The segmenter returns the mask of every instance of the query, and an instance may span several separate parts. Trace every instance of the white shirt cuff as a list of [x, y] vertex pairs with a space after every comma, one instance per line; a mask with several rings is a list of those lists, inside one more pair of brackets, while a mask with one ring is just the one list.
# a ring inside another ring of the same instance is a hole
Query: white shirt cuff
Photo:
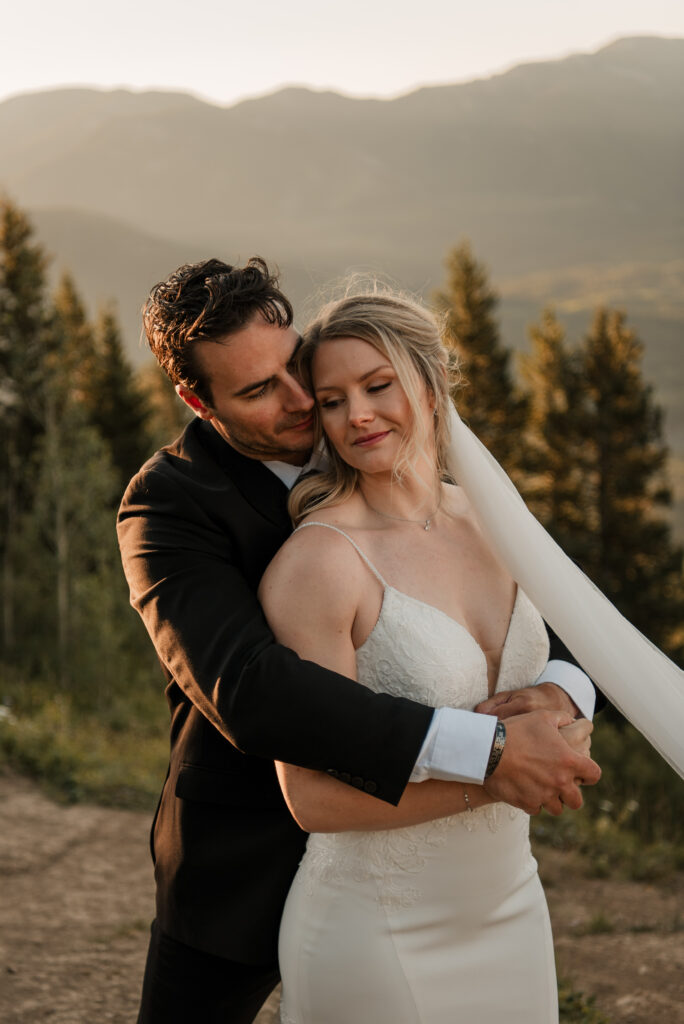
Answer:
[[422, 782], [429, 778], [478, 784], [483, 782], [493, 741], [497, 720], [496, 716], [480, 714], [462, 709], [444, 707], [435, 711], [414, 769], [410, 777], [410, 782]]
[[548, 662], [544, 670], [533, 685], [537, 685], [547, 682], [554, 683], [564, 690], [577, 706], [582, 716], [592, 721], [595, 707], [596, 692], [589, 678], [584, 671], [577, 666], [561, 660], [553, 660]]

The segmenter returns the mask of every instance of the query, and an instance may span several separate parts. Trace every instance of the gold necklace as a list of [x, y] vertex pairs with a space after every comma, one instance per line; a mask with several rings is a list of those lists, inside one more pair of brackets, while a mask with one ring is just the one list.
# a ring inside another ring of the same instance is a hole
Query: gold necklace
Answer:
[[440, 497], [434, 510], [428, 517], [419, 519], [418, 520], [389, 514], [376, 509], [364, 496], [366, 503], [373, 512], [382, 517], [398, 521], [421, 524], [425, 532], [431, 530], [432, 521], [436, 515], [441, 505], [442, 497], [440, 493]]

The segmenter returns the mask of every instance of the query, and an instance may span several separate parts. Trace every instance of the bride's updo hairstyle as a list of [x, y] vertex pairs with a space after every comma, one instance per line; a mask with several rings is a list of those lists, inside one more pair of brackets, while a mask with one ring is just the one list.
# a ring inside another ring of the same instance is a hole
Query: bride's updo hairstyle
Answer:
[[[430, 439], [425, 427], [420, 404], [423, 386], [435, 403], [435, 414], [428, 430], [434, 430], [435, 474], [433, 481], [423, 481], [424, 485], [436, 489], [439, 480], [447, 476], [446, 461], [449, 416], [451, 357], [442, 341], [442, 331], [436, 315], [414, 299], [374, 284], [372, 292], [350, 295], [326, 305], [305, 330], [297, 356], [298, 368], [305, 383], [313, 391], [313, 358], [318, 347], [326, 342], [346, 338], [354, 338], [367, 342], [380, 352], [392, 366], [407, 397], [412, 417], [412, 428], [402, 440], [393, 469], [394, 480], [399, 484], [415, 471], [414, 467], [418, 457], [426, 448]], [[359, 472], [343, 461], [323, 433], [319, 410], [314, 406], [315, 445], [323, 438], [330, 463], [330, 471], [310, 477], [296, 486], [291, 493], [288, 508], [295, 525], [307, 514], [343, 502], [356, 489]]]

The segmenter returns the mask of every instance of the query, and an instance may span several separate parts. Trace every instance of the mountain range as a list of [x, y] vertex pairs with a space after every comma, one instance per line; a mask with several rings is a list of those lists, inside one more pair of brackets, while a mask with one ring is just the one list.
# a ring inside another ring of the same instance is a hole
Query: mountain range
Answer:
[[547, 303], [554, 305], [575, 336], [585, 328], [592, 308], [600, 302], [623, 306], [646, 343], [646, 367], [667, 410], [667, 427], [684, 487], [684, 370], [682, 358], [684, 234], [681, 199], [684, 164], [684, 39], [624, 38], [594, 53], [520, 66], [491, 78], [417, 90], [393, 100], [357, 99], [295, 87], [223, 108], [182, 93], [63, 89], [17, 96], [0, 103], [0, 188], [31, 213], [39, 237], [54, 256], [54, 273], [68, 266], [91, 306], [112, 296], [117, 302], [130, 353], [137, 363], [146, 357], [139, 343], [139, 308], [150, 286], [179, 264], [215, 254], [232, 262], [257, 252], [279, 263], [285, 288], [301, 311], [311, 307], [322, 285], [353, 267], [382, 272], [427, 296], [442, 282], [444, 257], [451, 246], [467, 236], [500, 293], [503, 336], [515, 348], [525, 347], [525, 327]]

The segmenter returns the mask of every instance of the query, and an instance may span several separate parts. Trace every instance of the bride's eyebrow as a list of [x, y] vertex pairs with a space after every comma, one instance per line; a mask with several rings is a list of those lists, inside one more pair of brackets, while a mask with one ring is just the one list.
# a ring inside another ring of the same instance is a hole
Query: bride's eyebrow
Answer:
[[[384, 363], [386, 364], [381, 364], [356, 378], [357, 382], [361, 383], [380, 371], [384, 369], [392, 369], [391, 364]], [[322, 392], [335, 390], [339, 390], [339, 385], [331, 384], [327, 384], [314, 388], [314, 393], [318, 394]]]

